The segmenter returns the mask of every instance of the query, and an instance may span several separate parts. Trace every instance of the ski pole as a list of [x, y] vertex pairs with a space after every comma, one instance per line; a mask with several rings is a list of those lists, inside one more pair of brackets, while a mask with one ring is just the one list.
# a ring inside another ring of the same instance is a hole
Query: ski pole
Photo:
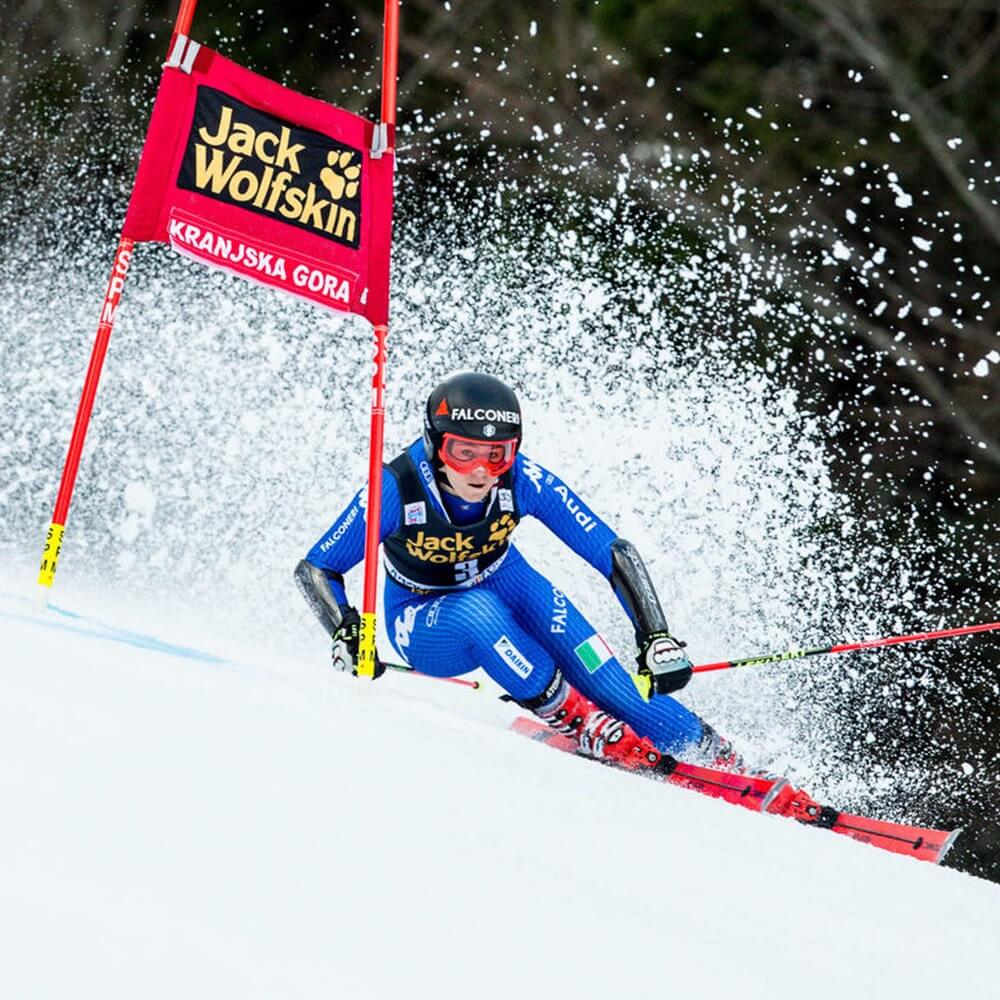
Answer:
[[1000, 630], [1000, 622], [943, 630], [891, 637], [803, 650], [797, 650], [742, 659], [697, 665], [693, 667], [693, 673], [702, 673], [733, 668], [759, 665], [802, 658], [814, 655], [849, 652], [915, 642], [928, 641], [976, 633]]
[[481, 683], [477, 680], [470, 680], [458, 677], [441, 677], [424, 673], [416, 670], [408, 665], [385, 662], [384, 664], [386, 668], [424, 678], [446, 682], [470, 688], [476, 690], [481, 689]]

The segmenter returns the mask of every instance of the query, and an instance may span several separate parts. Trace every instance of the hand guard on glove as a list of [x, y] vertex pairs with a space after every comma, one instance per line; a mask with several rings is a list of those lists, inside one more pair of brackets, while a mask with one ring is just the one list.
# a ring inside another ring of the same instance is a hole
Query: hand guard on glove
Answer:
[[[341, 606], [342, 615], [341, 622], [332, 637], [331, 663], [334, 669], [358, 676], [357, 670], [359, 655], [361, 624], [360, 616], [356, 608]], [[374, 679], [380, 677], [385, 671], [385, 665], [381, 662], [376, 651]]]
[[638, 666], [638, 684], [640, 691], [647, 700], [653, 695], [669, 694], [683, 688], [692, 677], [692, 664], [684, 650], [685, 644], [677, 640], [666, 630], [643, 633], [639, 638], [639, 651], [636, 658]]

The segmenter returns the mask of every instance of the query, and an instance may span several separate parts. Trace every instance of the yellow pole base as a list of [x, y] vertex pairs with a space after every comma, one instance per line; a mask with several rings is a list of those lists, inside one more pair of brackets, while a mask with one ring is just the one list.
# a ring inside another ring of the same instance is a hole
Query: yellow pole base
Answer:
[[374, 612], [362, 612], [359, 642], [359, 651], [357, 669], [357, 676], [374, 679], [376, 658], [376, 616]]
[[49, 589], [52, 587], [58, 563], [65, 526], [52, 522], [49, 527], [42, 555], [38, 579], [39, 586]]

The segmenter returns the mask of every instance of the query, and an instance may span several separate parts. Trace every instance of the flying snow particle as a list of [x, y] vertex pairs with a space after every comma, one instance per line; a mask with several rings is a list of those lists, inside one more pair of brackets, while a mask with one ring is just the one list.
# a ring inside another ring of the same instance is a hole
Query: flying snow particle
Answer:
[[890, 188], [896, 194], [895, 203], [896, 207], [903, 208], [911, 207], [913, 203], [913, 198], [897, 183], [890, 183]]
[[988, 377], [990, 369], [988, 360], [984, 357], [973, 367], [973, 374], [981, 378]]
[[756, 119], [762, 119], [762, 113], [757, 109], [750, 107], [745, 108], [747, 114]]
[[933, 245], [932, 241], [917, 236], [913, 236], [912, 239], [913, 244], [926, 253], [932, 249]]
[[534, 38], [537, 34], [537, 22], [532, 20], [529, 26], [529, 35]]
[[842, 242], [838, 240], [835, 243], [832, 249], [833, 256], [839, 260], [846, 261], [850, 259], [852, 255], [851, 250]]

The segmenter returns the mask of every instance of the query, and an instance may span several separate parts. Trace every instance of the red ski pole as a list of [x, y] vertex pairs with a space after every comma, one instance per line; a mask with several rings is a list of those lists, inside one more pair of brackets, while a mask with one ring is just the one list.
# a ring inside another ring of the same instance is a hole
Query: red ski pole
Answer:
[[441, 677], [424, 673], [404, 664], [390, 663], [384, 663], [385, 667], [392, 670], [409, 674], [418, 677], [445, 682], [477, 690], [481, 688], [481, 683], [477, 680], [471, 680], [459, 677]]
[[890, 637], [818, 648], [799, 650], [734, 660], [697, 665], [692, 668], [695, 673], [704, 673], [712, 671], [765, 664], [802, 658], [815, 655], [850, 652], [916, 642], [928, 641], [976, 633], [1000, 630], [1000, 622], [996, 622], [937, 631]]

